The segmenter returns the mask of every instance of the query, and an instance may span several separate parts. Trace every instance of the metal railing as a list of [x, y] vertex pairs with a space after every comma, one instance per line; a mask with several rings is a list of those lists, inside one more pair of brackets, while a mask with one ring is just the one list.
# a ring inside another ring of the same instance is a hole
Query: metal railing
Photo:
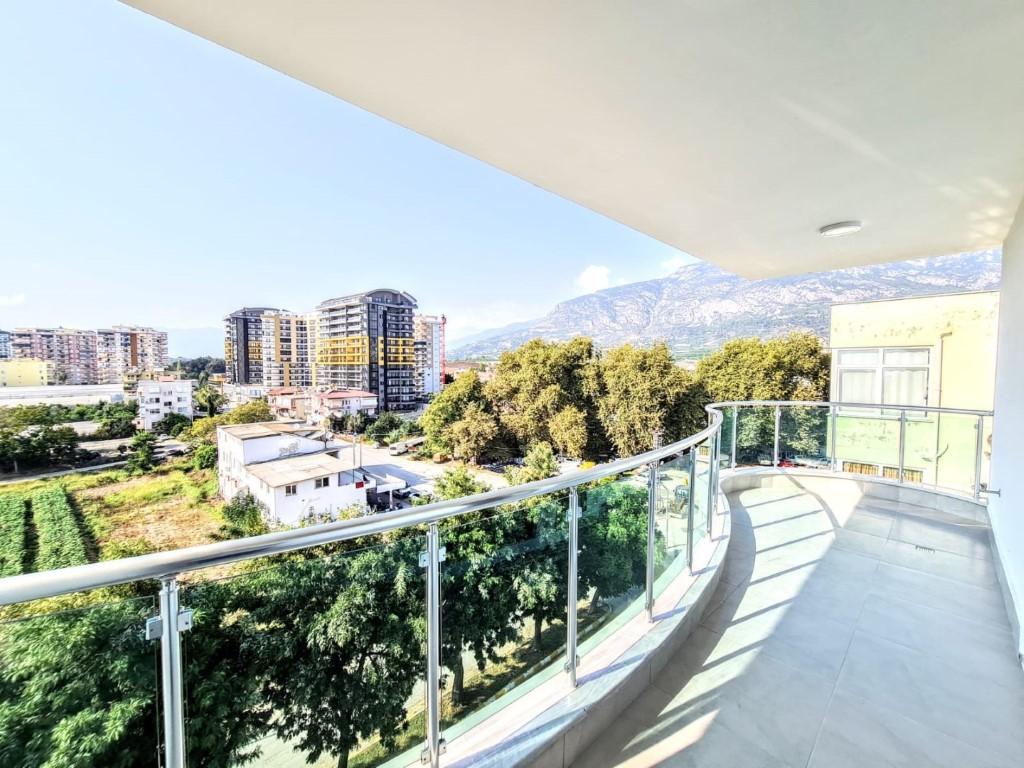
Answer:
[[[979, 500], [987, 488], [984, 471], [986, 423], [991, 424], [994, 412], [985, 410], [845, 402], [798, 401], [727, 401], [709, 406], [725, 413], [728, 423], [730, 468], [757, 465], [756, 461], [738, 459], [738, 451], [744, 448], [763, 448], [764, 463], [774, 467], [806, 466], [878, 476], [904, 483], [958, 492]], [[803, 455], [789, 446], [783, 422], [784, 415], [801, 411], [821, 411], [819, 425], [805, 423], [801, 443], [819, 448]], [[763, 429], [763, 442], [771, 445], [769, 462], [767, 445], [760, 445], [757, 434], [746, 436], [746, 447], [739, 428], [743, 413], [753, 409], [772, 409], [760, 420], [771, 425], [769, 438]], [[886, 454], [885, 425], [895, 425], [894, 453]], [[916, 443], [931, 442], [908, 463], [911, 438]], [[875, 425], [876, 436], [865, 435]], [[911, 480], [910, 473], [921, 476], [922, 480]]]
[[[643, 609], [649, 622], [654, 620], [658, 503], [662, 468], [672, 461], [688, 457], [684, 512], [686, 565], [692, 570], [696, 532], [707, 536], [717, 503], [718, 473], [723, 466], [738, 467], [743, 463], [737, 453], [746, 431], [740, 415], [748, 408], [771, 409], [771, 466], [787, 466], [790, 453], [783, 423], [784, 409], [827, 409], [828, 427], [821, 436], [823, 457], [829, 468], [836, 471], [837, 429], [843, 409], [850, 409], [856, 419], [858, 410], [880, 411], [879, 405], [788, 401], [723, 402], [708, 406], [709, 426], [693, 436], [641, 454], [572, 473], [467, 497], [358, 518], [142, 556], [0, 579], [0, 606], [152, 579], [160, 580], [159, 614], [146, 625], [147, 636], [160, 641], [164, 765], [168, 768], [181, 768], [186, 765], [182, 634], [190, 628], [190, 613], [179, 604], [179, 577], [189, 572], [411, 528], [424, 530], [421, 563], [426, 572], [425, 616], [426, 636], [426, 726], [423, 762], [436, 767], [445, 745], [441, 728], [441, 579], [444, 554], [438, 525], [444, 520], [568, 490], [568, 549], [565, 670], [568, 686], [576, 686], [579, 634], [577, 611], [580, 491], [584, 485], [643, 469], [647, 474], [647, 526]], [[991, 412], [948, 409], [884, 406], [885, 412], [899, 412], [899, 480], [904, 482], [908, 413], [955, 414], [977, 418], [975, 499], [981, 491], [982, 422]], [[707, 498], [698, 500], [707, 519], [697, 519], [698, 466], [707, 458]], [[723, 444], [729, 448], [723, 461]], [[731, 423], [723, 430], [727, 415]]]

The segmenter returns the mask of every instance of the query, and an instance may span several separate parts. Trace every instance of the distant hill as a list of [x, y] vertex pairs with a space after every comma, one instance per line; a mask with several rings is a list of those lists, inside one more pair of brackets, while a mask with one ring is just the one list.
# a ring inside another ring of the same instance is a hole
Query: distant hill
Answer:
[[763, 280], [745, 280], [706, 263], [687, 265], [667, 277], [610, 288], [563, 302], [542, 318], [482, 333], [453, 347], [449, 355], [454, 359], [492, 358], [535, 337], [561, 341], [577, 335], [591, 336], [599, 346], [608, 347], [624, 343], [649, 344], [664, 339], [678, 358], [696, 356], [716, 348], [729, 339], [746, 336], [773, 337], [793, 331], [809, 331], [827, 338], [830, 305], [840, 303], [994, 289], [1000, 285], [1001, 265], [999, 251], [984, 251]]

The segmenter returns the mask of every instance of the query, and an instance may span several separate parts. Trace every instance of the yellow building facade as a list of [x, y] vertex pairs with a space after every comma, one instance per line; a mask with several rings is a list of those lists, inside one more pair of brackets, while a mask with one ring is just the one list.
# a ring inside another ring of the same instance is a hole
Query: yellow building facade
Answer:
[[20, 387], [43, 386], [54, 383], [51, 363], [36, 359], [27, 358], [0, 361], [0, 387]]
[[[831, 310], [830, 343], [832, 354], [831, 401], [873, 405], [954, 408], [986, 411], [993, 410], [999, 306], [999, 292], [988, 291], [836, 305]], [[911, 480], [954, 488], [972, 486], [977, 469], [977, 442], [980, 428], [983, 472], [990, 458], [992, 419], [969, 415], [907, 411], [904, 440], [903, 471]], [[841, 408], [837, 413], [835, 451], [841, 470], [895, 478], [900, 470], [898, 409]]]

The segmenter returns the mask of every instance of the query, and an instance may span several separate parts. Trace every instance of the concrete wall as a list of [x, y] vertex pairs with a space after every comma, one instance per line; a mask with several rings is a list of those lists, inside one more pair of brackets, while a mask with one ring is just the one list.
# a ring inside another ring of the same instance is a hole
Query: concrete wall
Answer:
[[1020, 629], [1024, 622], [1024, 352], [1024, 262], [1024, 204], [1022, 204], [1004, 244], [1003, 255], [1002, 294], [1004, 298], [999, 325], [991, 488], [1000, 491], [1001, 496], [991, 496], [989, 509], [994, 539], [1003, 569], [1004, 585], [1011, 603], [1010, 612], [1017, 620], [1017, 636], [1020, 649], [1024, 652]]

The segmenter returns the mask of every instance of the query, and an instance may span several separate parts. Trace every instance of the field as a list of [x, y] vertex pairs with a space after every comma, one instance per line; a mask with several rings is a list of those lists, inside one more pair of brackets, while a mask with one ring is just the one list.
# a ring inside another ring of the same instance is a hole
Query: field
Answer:
[[190, 470], [186, 464], [179, 462], [164, 465], [138, 478], [122, 470], [77, 474], [46, 480], [31, 480], [0, 489], [0, 573], [6, 575], [194, 545], [209, 542], [222, 523], [215, 470]]

